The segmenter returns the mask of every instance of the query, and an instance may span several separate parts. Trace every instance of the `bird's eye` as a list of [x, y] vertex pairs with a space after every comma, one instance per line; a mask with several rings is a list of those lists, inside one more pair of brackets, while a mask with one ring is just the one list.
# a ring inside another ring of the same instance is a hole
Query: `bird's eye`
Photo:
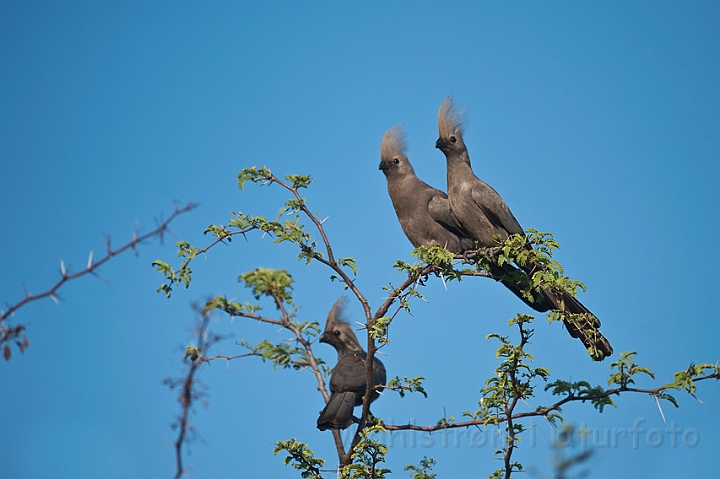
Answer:
[[332, 333], [336, 336], [339, 336], [340, 335], [340, 331], [338, 330], [336, 330]]
[[400, 163], [399, 162], [399, 159], [397, 158], [396, 158], [392, 161], [396, 164]]
[[451, 136], [450, 139], [451, 142], [455, 143], [457, 141], [455, 136]]

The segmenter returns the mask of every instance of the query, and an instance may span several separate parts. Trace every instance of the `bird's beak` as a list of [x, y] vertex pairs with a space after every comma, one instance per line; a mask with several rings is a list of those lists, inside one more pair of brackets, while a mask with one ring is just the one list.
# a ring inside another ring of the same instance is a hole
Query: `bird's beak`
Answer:
[[447, 146], [447, 144], [445, 140], [441, 137], [436, 141], [435, 147], [439, 149], [441, 149]]
[[324, 332], [319, 339], [319, 342], [324, 343], [328, 343], [328, 339], [326, 334]]
[[378, 167], [379, 170], [383, 170], [383, 171], [388, 169], [388, 164], [385, 162], [381, 161]]

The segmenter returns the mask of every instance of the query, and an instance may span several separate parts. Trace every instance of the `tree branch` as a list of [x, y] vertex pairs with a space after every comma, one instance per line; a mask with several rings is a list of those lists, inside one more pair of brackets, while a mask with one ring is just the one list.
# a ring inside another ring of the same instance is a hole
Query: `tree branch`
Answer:
[[186, 375], [180, 380], [165, 379], [163, 383], [172, 389], [181, 388], [178, 397], [178, 401], [181, 405], [181, 412], [172, 428], [178, 428], [178, 436], [174, 444], [177, 469], [175, 479], [182, 477], [186, 472], [182, 458], [182, 445], [189, 442], [188, 435], [194, 431], [188, 420], [194, 401], [203, 397], [205, 393], [197, 390], [197, 382], [195, 378], [202, 364], [211, 359], [204, 357], [209, 348], [221, 340], [222, 336], [216, 335], [208, 336], [209, 316], [208, 312], [200, 310], [194, 305], [194, 309], [202, 314], [202, 318], [197, 328], [197, 347], [186, 347], [184, 362], [190, 359], [190, 363]]
[[[591, 395], [569, 395], [548, 407], [541, 408], [535, 411], [512, 414], [511, 420], [532, 417], [545, 417], [550, 413], [559, 409], [564, 405], [571, 402], [579, 401], [583, 402], [601, 399], [614, 395], [619, 395], [625, 393], [643, 393], [656, 396], [664, 392], [669, 388], [665, 386], [653, 389], [649, 389], [622, 387], [611, 389], [599, 394]], [[410, 430], [430, 432], [442, 430], [468, 427], [475, 426], [493, 425], [506, 422], [508, 418], [502, 417], [493, 417], [492, 419], [478, 420], [473, 420], [460, 422], [444, 423], [435, 425], [421, 426], [411, 424], [403, 425], [384, 425], [385, 429], [389, 431], [404, 430]], [[716, 372], [702, 377], [695, 378], [694, 382], [711, 379], [720, 380], [720, 373]]]
[[[154, 230], [146, 234], [139, 236], [133, 231], [131, 241], [117, 249], [113, 250], [110, 245], [110, 238], [106, 236], [106, 255], [97, 261], [93, 261], [93, 251], [90, 252], [86, 268], [75, 273], [70, 273], [66, 268], [64, 263], [61, 259], [61, 279], [49, 289], [39, 294], [30, 294], [26, 289], [25, 296], [21, 301], [9, 306], [7, 310], [0, 313], [0, 346], [24, 335], [25, 326], [20, 325], [9, 327], [5, 324], [5, 320], [15, 313], [19, 309], [31, 302], [46, 298], [50, 298], [58, 302], [57, 292], [66, 283], [89, 274], [97, 276], [96, 270], [114, 257], [130, 249], [135, 250], [138, 245], [151, 238], [158, 236], [162, 242], [171, 222], [178, 216], [194, 209], [197, 205], [189, 203], [181, 208], [176, 205], [172, 214]], [[28, 346], [27, 337], [22, 342], [15, 341], [21, 352]], [[4, 349], [4, 356], [7, 361], [10, 357], [10, 349], [7, 343]]]

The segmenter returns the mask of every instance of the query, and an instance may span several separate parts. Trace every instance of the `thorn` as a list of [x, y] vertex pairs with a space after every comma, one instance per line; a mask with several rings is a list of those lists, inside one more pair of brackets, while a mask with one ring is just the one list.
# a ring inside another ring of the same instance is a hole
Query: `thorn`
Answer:
[[27, 289], [25, 284], [23, 281], [22, 285], [25, 295], [25, 297], [27, 297], [31, 296], [31, 294]]
[[328, 218], [329, 220], [329, 216], [327, 216], [327, 217], [320, 221], [321, 226], [323, 223], [324, 225], [324, 223]]
[[64, 279], [66, 276], [66, 270], [65, 266], [64, 261], [62, 258], [60, 262], [61, 270], [61, 274]]
[[59, 300], [54, 294], [50, 294], [50, 298], [54, 301], [56, 305], [59, 304]]
[[444, 275], [441, 273], [440, 272], [440, 276], [443, 284], [446, 291], [448, 291], [448, 290], [445, 279], [444, 280]]
[[659, 402], [658, 396], [656, 395], [653, 396], [655, 400], [662, 418], [664, 423], [666, 424], [666, 419], [664, 415], [663, 411]]
[[93, 253], [92, 249], [89, 253], [88, 261], [87, 266], [88, 271], [92, 266]]
[[97, 278], [97, 279], [106, 284], [110, 284], [108, 283], [110, 282], [97, 272], [95, 271], [90, 271], [90, 275], [91, 274]]

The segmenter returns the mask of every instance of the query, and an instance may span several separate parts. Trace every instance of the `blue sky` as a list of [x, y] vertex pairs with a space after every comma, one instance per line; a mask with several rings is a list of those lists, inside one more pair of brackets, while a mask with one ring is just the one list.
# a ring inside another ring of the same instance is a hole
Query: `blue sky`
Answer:
[[[313, 211], [320, 212], [337, 254], [358, 259], [358, 284], [375, 309], [383, 296], [382, 285], [403, 280], [390, 266], [412, 250], [395, 218], [378, 165], [380, 140], [385, 130], [402, 123], [409, 134], [409, 156], [419, 176], [435, 187], [445, 188], [445, 158], [435, 149], [437, 108], [448, 94], [469, 110], [466, 138], [476, 174], [498, 190], [524, 227], [553, 232], [563, 247], [557, 255], [569, 275], [587, 283], [581, 299], [603, 322], [603, 330], [617, 351], [638, 350], [637, 362], [653, 369], [658, 379], [639, 386], [658, 387], [691, 362], [717, 362], [720, 342], [717, 240], [720, 234], [720, 8], [715, 2], [362, 2], [339, 5], [291, 2], [163, 2], [81, 3], [1, 2], [0, 9], [0, 223], [4, 253], [0, 258], [0, 298], [10, 304], [22, 299], [22, 284], [38, 293], [57, 281], [60, 259], [80, 270], [90, 250], [101, 255], [105, 233], [118, 245], [128, 240], [134, 227], [148, 232], [175, 201], [199, 203], [199, 208], [173, 222], [174, 237], [113, 260], [100, 271], [107, 284], [88, 276], [64, 287], [60, 304], [39, 301], [18, 311], [10, 324], [27, 324], [31, 348], [0, 367], [4, 477], [168, 477], [174, 474], [171, 424], [179, 409], [175, 394], [160, 384], [163, 378], [182, 373], [181, 352], [190, 341], [194, 315], [189, 305], [217, 294], [251, 300], [235, 279], [256, 266], [288, 268], [296, 280], [294, 293], [304, 319], [323, 321], [342, 289], [320, 265], [297, 262], [294, 248], [251, 235], [196, 262], [193, 285], [167, 299], [155, 292], [162, 279], [149, 265], [154, 259], [175, 260], [174, 241], [209, 242], [201, 233], [209, 223], [226, 223], [232, 211], [273, 216], [286, 196], [278, 188], [237, 188], [236, 172], [251, 165], [266, 165], [278, 174], [310, 174], [316, 181], [305, 195]], [[372, 409], [387, 421], [433, 424], [445, 413], [457, 417], [476, 406], [479, 388], [494, 366], [494, 344], [483, 338], [489, 333], [513, 334], [505, 320], [528, 309], [497, 283], [466, 280], [445, 290], [437, 279], [426, 288], [427, 300], [395, 320], [383, 359], [391, 377], [425, 375], [429, 398], [386, 395]], [[202, 439], [190, 446], [190, 477], [249, 476], [298, 477], [271, 453], [275, 441], [296, 437], [333, 464], [332, 436], [314, 429], [322, 401], [310, 372], [273, 371], [269, 365], [251, 358], [202, 370], [210, 406], [197, 408], [193, 421]], [[666, 425], [650, 396], [624, 396], [601, 415], [585, 404], [566, 407], [566, 419], [597, 431], [596, 452], [588, 464], [592, 476], [708, 477], [715, 473], [720, 395], [716, 382], [705, 382], [697, 393], [703, 404], [679, 393], [681, 408], [664, 407]], [[446, 443], [396, 438], [387, 465], [401, 478], [403, 466], [429, 456], [437, 460], [438, 477], [486, 476], [498, 467], [489, 444], [457, 432]], [[592, 364], [578, 341], [539, 316], [531, 352], [557, 378], [605, 384], [610, 363]], [[517, 457], [536, 477], [548, 476], [547, 424], [537, 421]], [[218, 315], [212, 328], [252, 342], [287, 339], [275, 329]], [[332, 362], [335, 351], [318, 344], [314, 352]], [[623, 431], [645, 428], [636, 447]], [[239, 353], [231, 338], [214, 352]], [[350, 302], [351, 319], [362, 319], [359, 303]], [[673, 446], [668, 428], [674, 423], [682, 432]], [[543, 396], [529, 408], [552, 401]]]

